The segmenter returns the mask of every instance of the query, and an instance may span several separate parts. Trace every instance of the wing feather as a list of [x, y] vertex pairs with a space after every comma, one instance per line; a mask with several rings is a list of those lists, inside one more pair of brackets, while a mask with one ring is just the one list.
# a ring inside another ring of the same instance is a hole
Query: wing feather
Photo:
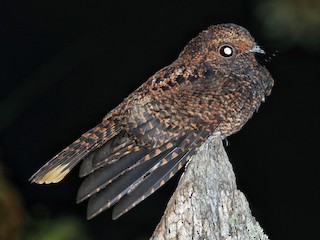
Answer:
[[36, 183], [41, 184], [46, 183], [46, 184], [59, 182], [85, 157], [91, 152], [99, 147], [119, 133], [119, 128], [116, 122], [104, 121], [84, 134], [78, 139], [69, 146], [64, 149], [43, 166], [34, 174], [33, 174], [29, 180]]
[[[87, 217], [89, 219], [94, 217], [106, 209], [109, 208], [116, 203], [127, 194], [135, 190], [133, 189], [140, 189], [140, 185], [143, 184], [141, 189], [144, 189], [146, 184], [148, 186], [155, 181], [161, 179], [161, 182], [166, 181], [173, 176], [168, 173], [169, 169], [172, 174], [176, 173], [197, 149], [198, 145], [202, 143], [204, 138], [199, 138], [199, 135], [193, 131], [185, 134], [170, 148], [164, 147], [160, 153], [151, 158], [143, 157], [144, 161], [136, 161], [136, 166], [129, 171], [126, 172], [110, 182], [106, 182], [106, 179], [100, 182], [99, 181], [100, 186], [107, 187], [103, 189], [99, 187], [97, 192], [97, 185], [93, 184], [90, 189], [90, 193], [95, 194], [89, 199]], [[126, 205], [126, 201], [121, 205], [120, 212], [120, 216], [126, 208], [128, 210], [134, 206], [127, 206], [124, 210], [122, 206]], [[93, 177], [91, 182], [95, 182], [97, 178]], [[179, 168], [174, 168], [177, 162]], [[136, 199], [135, 204], [137, 204], [139, 199]], [[109, 168], [108, 165], [103, 168]], [[144, 191], [150, 195], [147, 191], [148, 189]], [[143, 183], [151, 181], [150, 183]]]

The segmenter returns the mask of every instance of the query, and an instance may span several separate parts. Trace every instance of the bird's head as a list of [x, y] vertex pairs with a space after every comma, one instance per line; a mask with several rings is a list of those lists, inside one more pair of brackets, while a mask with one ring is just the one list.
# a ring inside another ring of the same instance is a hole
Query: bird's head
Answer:
[[214, 66], [230, 66], [235, 62], [243, 62], [240, 60], [248, 57], [253, 59], [256, 64], [255, 53], [264, 54], [264, 51], [258, 46], [248, 30], [238, 25], [228, 23], [230, 24], [220, 24], [209, 27], [208, 29], [203, 31], [196, 37], [189, 42], [180, 55], [182, 59], [193, 62], [199, 62], [204, 61]]

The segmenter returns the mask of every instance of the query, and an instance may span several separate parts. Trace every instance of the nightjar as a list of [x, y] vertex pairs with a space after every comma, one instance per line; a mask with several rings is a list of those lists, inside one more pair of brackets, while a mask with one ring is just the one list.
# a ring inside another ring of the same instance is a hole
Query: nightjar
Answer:
[[234, 24], [218, 24], [210, 27], [191, 40], [183, 50], [175, 61], [157, 72], [142, 85], [105, 116], [101, 123], [84, 134], [69, 146], [56, 155], [30, 178], [32, 182], [43, 184], [55, 183], [60, 181], [81, 161], [80, 176], [84, 180], [78, 192], [77, 203], [89, 199], [87, 217], [91, 219], [106, 209], [114, 205], [113, 218], [117, 218], [135, 206], [159, 188], [175, 174], [191, 157], [210, 135], [224, 138], [240, 130], [270, 93], [274, 81], [266, 68], [258, 63], [254, 54], [263, 54], [264, 52], [245, 28]]

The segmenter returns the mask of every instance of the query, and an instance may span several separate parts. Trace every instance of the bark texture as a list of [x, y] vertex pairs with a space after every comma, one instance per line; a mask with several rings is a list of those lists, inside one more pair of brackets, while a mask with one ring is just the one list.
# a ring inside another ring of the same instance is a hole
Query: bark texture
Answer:
[[268, 239], [259, 224], [252, 215], [247, 201], [243, 193], [237, 189], [235, 175], [224, 148], [221, 139], [212, 137], [202, 145], [197, 154], [192, 158], [180, 180], [177, 188], [170, 200], [164, 214], [153, 235], [150, 239], [155, 240], [169, 240], [177, 239], [186, 240], [190, 239], [213, 240], [234, 240], [232, 239], [243, 240], [260, 239], [264, 240]]

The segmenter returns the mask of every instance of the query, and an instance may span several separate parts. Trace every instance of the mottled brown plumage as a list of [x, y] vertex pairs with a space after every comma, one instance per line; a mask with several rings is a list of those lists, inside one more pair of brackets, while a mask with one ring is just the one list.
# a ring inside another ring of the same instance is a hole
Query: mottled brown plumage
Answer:
[[107, 115], [99, 125], [85, 133], [76, 141], [53, 158], [32, 176], [30, 180], [37, 183], [53, 183], [61, 181], [81, 160], [80, 177], [86, 177], [79, 189], [77, 201], [80, 202], [89, 198], [88, 209], [88, 219], [92, 218], [104, 210], [117, 203], [112, 214], [115, 219], [126, 212], [155, 191], [176, 173], [191, 157], [205, 140], [211, 135], [224, 138], [240, 130], [271, 91], [273, 80], [268, 71], [255, 60], [255, 53], [264, 53], [257, 45], [247, 30], [235, 24], [221, 24], [210, 27], [191, 40], [174, 62], [156, 73]]

